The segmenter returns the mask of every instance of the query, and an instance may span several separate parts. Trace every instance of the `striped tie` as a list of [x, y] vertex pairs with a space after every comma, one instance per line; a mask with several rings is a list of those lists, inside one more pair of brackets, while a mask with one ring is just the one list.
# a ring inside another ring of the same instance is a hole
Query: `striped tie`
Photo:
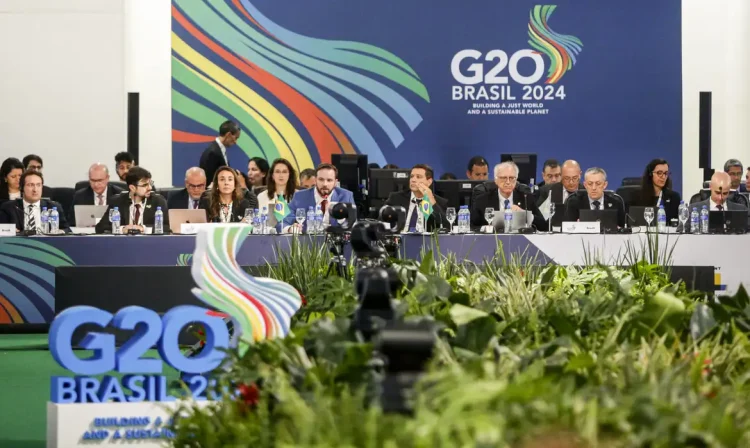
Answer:
[[36, 224], [34, 214], [34, 208], [33, 204], [28, 206], [28, 211], [26, 224], [25, 228], [29, 231], [33, 231], [36, 230]]

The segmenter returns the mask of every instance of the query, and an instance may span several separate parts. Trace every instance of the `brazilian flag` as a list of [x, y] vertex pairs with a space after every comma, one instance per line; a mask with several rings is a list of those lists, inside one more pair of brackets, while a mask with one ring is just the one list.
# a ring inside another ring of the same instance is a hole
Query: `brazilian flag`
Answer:
[[420, 212], [422, 213], [423, 219], [426, 225], [427, 220], [432, 213], [433, 210], [430, 202], [425, 196], [420, 203]]
[[274, 209], [274, 214], [276, 218], [277, 222], [282, 222], [285, 217], [290, 213], [290, 210], [288, 204], [285, 199], [283, 195], [278, 195]]

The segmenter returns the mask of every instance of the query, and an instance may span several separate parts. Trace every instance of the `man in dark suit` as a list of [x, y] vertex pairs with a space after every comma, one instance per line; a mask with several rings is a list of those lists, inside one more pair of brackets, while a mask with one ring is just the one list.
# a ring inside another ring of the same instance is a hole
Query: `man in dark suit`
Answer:
[[545, 181], [545, 185], [538, 190], [537, 201], [537, 205], [545, 218], [549, 218], [550, 205], [553, 203], [560, 204], [564, 204], [568, 197], [585, 187], [580, 183], [581, 177], [581, 168], [577, 161], [573, 160], [568, 160], [563, 163], [561, 169], [557, 172], [561, 173], [560, 181], [554, 182], [549, 182]]
[[151, 173], [138, 165], [130, 168], [126, 176], [126, 181], [129, 190], [111, 199], [103, 217], [96, 226], [96, 234], [102, 234], [111, 231], [111, 224], [108, 218], [110, 209], [118, 207], [121, 217], [121, 226], [123, 235], [131, 229], [136, 229], [145, 234], [145, 227], [153, 227], [156, 210], [160, 206], [164, 216], [164, 231], [168, 233], [169, 225], [169, 218], [167, 202], [162, 196], [152, 193]]
[[600, 168], [594, 167], [587, 170], [584, 177], [584, 182], [585, 192], [578, 192], [568, 197], [565, 203], [565, 221], [579, 221], [580, 210], [617, 210], [617, 224], [620, 228], [625, 226], [625, 204], [616, 196], [613, 193], [605, 191], [608, 186], [606, 172]]
[[171, 193], [168, 198], [168, 205], [169, 209], [189, 209], [187, 210], [199, 209], [200, 201], [201, 197], [206, 190], [207, 184], [207, 179], [203, 169], [196, 167], [189, 168], [185, 175], [185, 188]]
[[561, 172], [561, 167], [557, 159], [549, 159], [544, 162], [543, 166], [542, 177], [542, 181], [536, 185], [538, 189], [534, 192], [537, 199], [539, 190], [544, 187], [559, 183], [561, 180], [562, 175]]
[[240, 129], [238, 124], [232, 121], [226, 121], [219, 127], [219, 136], [205, 149], [200, 158], [199, 167], [204, 170], [205, 175], [209, 184], [213, 181], [214, 173], [222, 166], [230, 166], [226, 152], [228, 147], [235, 145], [240, 136]]
[[531, 190], [526, 186], [517, 183], [519, 169], [515, 163], [508, 161], [496, 165], [493, 169], [495, 185], [487, 185], [486, 191], [478, 194], [472, 204], [471, 215], [471, 225], [476, 229], [488, 224], [485, 218], [485, 209], [491, 207], [496, 211], [501, 211], [508, 207], [515, 211], [525, 210], [531, 212], [533, 216], [532, 225], [539, 231], [546, 231], [548, 226], [543, 216], [536, 205]]
[[75, 205], [107, 205], [112, 198], [123, 192], [122, 188], [109, 184], [110, 177], [107, 166], [101, 163], [95, 163], [90, 168], [88, 173], [89, 181], [89, 186], [76, 191], [73, 198], [73, 208], [67, 212], [69, 213], [68, 219], [72, 226], [76, 226], [75, 215]]
[[[417, 164], [411, 170], [409, 187], [408, 191], [395, 192], [390, 194], [385, 204], [391, 206], [401, 206], [407, 211], [406, 220], [406, 231], [411, 232], [432, 231], [437, 228], [450, 228], [446, 216], [445, 211], [448, 205], [447, 199], [434, 195], [431, 189], [434, 175], [433, 169], [429, 166], [424, 164]], [[433, 208], [425, 224], [423, 213], [419, 210], [423, 199], [428, 200]]]
[[43, 177], [41, 172], [33, 170], [28, 170], [21, 176], [20, 183], [23, 199], [19, 199], [3, 203], [0, 209], [0, 223], [5, 224], [15, 224], [16, 228], [18, 232], [27, 231], [36, 231], [41, 234], [41, 212], [44, 207], [51, 211], [56, 206], [59, 214], [59, 231], [67, 233], [70, 229], [65, 216], [65, 212], [60, 204], [54, 201], [42, 199], [43, 183]]

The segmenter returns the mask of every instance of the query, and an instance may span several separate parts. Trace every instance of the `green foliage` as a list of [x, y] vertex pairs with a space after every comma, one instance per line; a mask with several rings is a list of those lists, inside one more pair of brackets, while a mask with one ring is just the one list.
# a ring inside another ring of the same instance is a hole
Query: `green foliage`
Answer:
[[[327, 446], [374, 447], [642, 446], [663, 447], [683, 446], [750, 447], [750, 340], [750, 299], [743, 287], [733, 297], [708, 298], [669, 282], [669, 252], [646, 242], [639, 252], [634, 247], [614, 262], [590, 258], [587, 267], [544, 265], [522, 253], [507, 260], [500, 254], [478, 265], [424, 252], [420, 261], [399, 261], [394, 265], [403, 283], [394, 302], [405, 319], [427, 319], [438, 323], [440, 335], [429, 370], [414, 393], [414, 415], [385, 414], [378, 405], [376, 380], [382, 373], [371, 345], [357, 340], [348, 329], [357, 300], [352, 282], [336, 277], [325, 277], [327, 254], [316, 264], [297, 258], [314, 256], [300, 247], [269, 275], [296, 283], [306, 294], [307, 304], [295, 317], [292, 334], [288, 338], [255, 344], [225, 372], [216, 374], [223, 384], [257, 384], [261, 391], [256, 403], [228, 396], [210, 410], [186, 409], [190, 414], [178, 422], [176, 446], [322, 447]], [[315, 268], [315, 274], [300, 271]]]

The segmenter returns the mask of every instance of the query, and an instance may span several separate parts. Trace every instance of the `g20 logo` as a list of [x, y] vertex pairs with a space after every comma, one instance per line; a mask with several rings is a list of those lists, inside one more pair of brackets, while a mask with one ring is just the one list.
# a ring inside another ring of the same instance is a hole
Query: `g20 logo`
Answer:
[[[175, 399], [167, 394], [166, 377], [157, 375], [163, 373], [163, 363], [187, 375], [187, 381], [194, 396], [200, 399], [208, 384], [207, 379], [201, 375], [219, 367], [226, 355], [224, 351], [229, 347], [229, 331], [222, 319], [207, 314], [208, 310], [194, 306], [180, 306], [172, 309], [162, 317], [152, 310], [136, 306], [126, 307], [114, 314], [94, 307], [82, 306], [68, 309], [60, 313], [51, 324], [49, 335], [50, 352], [59, 365], [75, 374], [75, 378], [57, 376], [52, 378], [51, 401], [58, 403], [122, 401], [171, 401]], [[78, 358], [72, 345], [73, 334], [84, 324], [93, 324], [102, 328], [111, 327], [119, 330], [135, 332], [127, 342], [117, 349], [114, 334], [91, 332], [84, 336], [80, 344], [81, 348], [93, 351], [93, 355], [88, 358]], [[193, 322], [204, 326], [206, 339], [203, 349], [195, 356], [187, 357], [180, 350], [178, 338], [185, 327]], [[101, 381], [91, 376], [111, 371], [127, 375], [121, 380], [113, 376], [106, 377]], [[158, 350], [161, 359], [143, 357], [154, 345]]]

